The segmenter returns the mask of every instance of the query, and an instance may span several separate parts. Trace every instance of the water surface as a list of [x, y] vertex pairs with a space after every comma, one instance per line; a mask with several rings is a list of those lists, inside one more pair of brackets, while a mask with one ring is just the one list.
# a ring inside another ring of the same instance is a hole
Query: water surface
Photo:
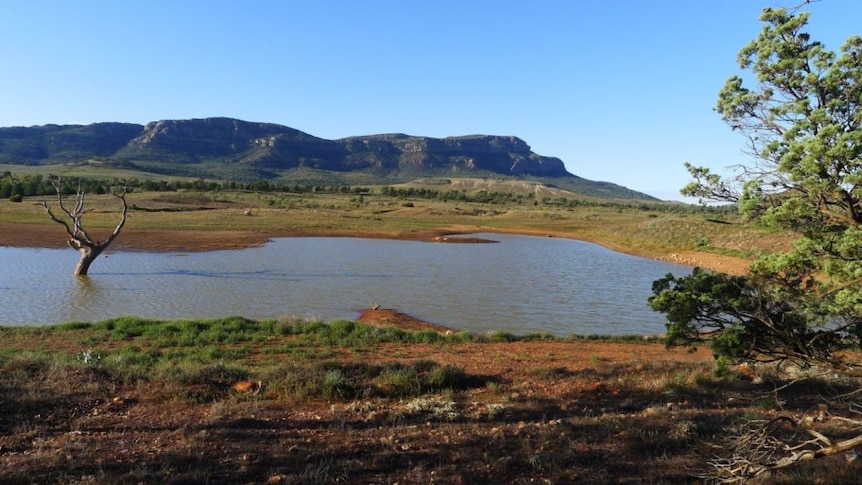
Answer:
[[197, 253], [114, 252], [95, 261], [87, 278], [71, 276], [78, 254], [70, 249], [28, 249], [0, 247], [0, 325], [41, 325], [72, 321], [96, 321], [123, 315], [163, 318], [217, 317], [230, 315], [263, 318], [291, 315], [320, 319], [355, 318], [359, 310], [376, 304], [399, 310], [425, 320], [473, 332], [507, 331], [520, 334], [541, 331], [557, 334], [651, 334], [664, 332], [664, 316], [651, 311], [646, 304], [652, 281], [670, 272], [680, 276], [691, 272], [689, 267], [616, 253], [593, 244], [566, 239], [487, 234], [478, 236], [500, 241], [496, 244], [448, 244], [356, 238], [283, 238], [255, 248]]

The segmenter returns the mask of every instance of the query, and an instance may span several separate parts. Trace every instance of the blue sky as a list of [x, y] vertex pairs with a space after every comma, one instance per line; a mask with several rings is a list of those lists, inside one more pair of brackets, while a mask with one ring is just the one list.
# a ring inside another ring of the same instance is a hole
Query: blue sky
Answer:
[[[689, 180], [682, 164], [687, 161], [723, 172], [725, 167], [743, 162], [744, 138], [731, 132], [712, 110], [721, 85], [737, 71], [736, 52], [760, 31], [759, 14], [764, 6], [795, 6], [803, 0], [773, 3], [750, 0], [529, 0], [360, 0], [130, 1], [0, 0], [0, 127], [120, 121], [142, 124], [154, 120], [224, 116], [286, 125], [326, 139], [391, 132], [438, 137], [478, 134], [515, 135], [525, 140], [537, 154], [562, 158], [570, 172], [588, 179], [610, 181], [666, 199], [679, 199], [678, 189]], [[825, 0], [806, 7], [812, 14], [808, 32], [835, 51], [849, 35], [862, 34], [862, 3], [857, 0]]]

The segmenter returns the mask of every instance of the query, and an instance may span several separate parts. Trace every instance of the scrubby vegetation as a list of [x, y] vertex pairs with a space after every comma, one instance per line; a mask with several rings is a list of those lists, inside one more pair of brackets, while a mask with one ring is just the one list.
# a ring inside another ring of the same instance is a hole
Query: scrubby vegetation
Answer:
[[[415, 183], [402, 187], [385, 185], [372, 187], [354, 186], [345, 183], [330, 185], [310, 185], [264, 180], [245, 182], [196, 179], [141, 179], [132, 177], [128, 179], [108, 178], [93, 175], [85, 177], [67, 177], [60, 188], [63, 195], [74, 195], [79, 189], [86, 194], [108, 194], [112, 187], [123, 186], [142, 192], [177, 192], [192, 191], [212, 194], [217, 197], [235, 192], [251, 192], [263, 194], [339, 194], [360, 197], [375, 194], [395, 199], [419, 199], [500, 205], [513, 204], [526, 204], [572, 208], [585, 207], [648, 211], [683, 214], [708, 214], [716, 217], [736, 215], [735, 205], [709, 206], [673, 203], [588, 198], [572, 193], [552, 197], [548, 195], [537, 197], [535, 191], [514, 191], [501, 184], [499, 190], [480, 189], [476, 190], [456, 189], [441, 190], [432, 185], [418, 187]], [[0, 177], [0, 199], [55, 195], [55, 188], [50, 178], [40, 174], [19, 175], [7, 170]]]
[[[777, 401], [774, 389], [788, 382], [774, 369], [715, 368], [709, 353], [668, 352], [659, 344], [636, 337], [624, 338], [449, 334], [382, 327], [346, 320], [319, 322], [289, 317], [258, 321], [241, 318], [166, 321], [124, 317], [101, 322], [72, 322], [52, 327], [0, 328], [0, 482], [7, 483], [249, 483], [425, 483], [696, 483], [727, 429], [764, 422], [783, 412], [799, 412], [821, 420], [817, 405], [825, 394], [845, 392], [854, 384], [819, 381], [795, 385]], [[763, 483], [795, 483], [817, 475], [818, 483], [846, 483], [858, 476], [860, 466], [839, 456], [824, 463], [813, 463], [778, 473]]]

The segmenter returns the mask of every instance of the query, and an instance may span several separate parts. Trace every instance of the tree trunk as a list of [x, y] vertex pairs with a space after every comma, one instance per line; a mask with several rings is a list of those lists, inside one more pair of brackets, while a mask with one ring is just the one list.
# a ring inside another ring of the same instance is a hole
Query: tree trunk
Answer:
[[87, 276], [89, 268], [92, 263], [101, 253], [104, 249], [104, 247], [93, 248], [86, 246], [81, 246], [78, 250], [80, 254], [78, 262], [75, 269], [75, 276]]

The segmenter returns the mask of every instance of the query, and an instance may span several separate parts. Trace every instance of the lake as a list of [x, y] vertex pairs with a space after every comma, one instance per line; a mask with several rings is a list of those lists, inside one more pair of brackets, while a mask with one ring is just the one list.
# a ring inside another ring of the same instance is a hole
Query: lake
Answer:
[[562, 336], [573, 334], [655, 334], [664, 332], [664, 315], [650, 311], [646, 303], [653, 281], [670, 272], [680, 277], [691, 272], [689, 267], [614, 252], [593, 244], [567, 239], [491, 234], [472, 235], [500, 242], [492, 244], [454, 244], [375, 239], [314, 237], [276, 239], [263, 246], [238, 250], [181, 253], [111, 252], [95, 261], [88, 277], [77, 278], [72, 275], [78, 254], [70, 249], [37, 249], [0, 247], [0, 325], [42, 325], [73, 321], [97, 321], [124, 315], [170, 319], [238, 315], [258, 319], [290, 315], [319, 319], [356, 318], [359, 310], [377, 305], [398, 310], [434, 323], [478, 333], [502, 331], [515, 333], [546, 332]]

